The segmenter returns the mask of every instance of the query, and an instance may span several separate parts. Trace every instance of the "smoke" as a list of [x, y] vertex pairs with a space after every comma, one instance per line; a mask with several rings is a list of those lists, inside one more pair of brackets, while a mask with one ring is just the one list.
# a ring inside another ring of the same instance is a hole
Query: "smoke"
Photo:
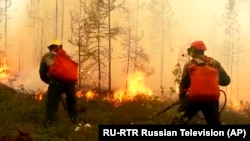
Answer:
[[16, 89], [20, 89], [20, 87], [26, 88], [24, 89], [27, 90], [36, 91], [42, 88], [47, 85], [43, 82], [42, 82], [39, 76], [39, 69], [37, 66], [36, 68], [30, 69], [28, 69], [26, 73], [20, 74], [19, 76], [15, 76], [17, 77], [15, 82], [13, 82], [13, 87]]

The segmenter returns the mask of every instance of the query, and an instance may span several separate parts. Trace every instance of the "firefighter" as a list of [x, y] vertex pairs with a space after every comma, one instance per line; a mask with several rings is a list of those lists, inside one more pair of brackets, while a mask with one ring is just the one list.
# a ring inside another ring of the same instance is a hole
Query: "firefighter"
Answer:
[[55, 54], [60, 50], [58, 49], [62, 49], [62, 43], [58, 40], [54, 40], [47, 46], [49, 50], [48, 52], [44, 54], [41, 60], [39, 69], [40, 79], [45, 83], [49, 85], [46, 97], [45, 108], [45, 126], [51, 125], [55, 123], [56, 123], [57, 119], [56, 113], [57, 113], [59, 102], [61, 100], [61, 96], [64, 92], [66, 95], [66, 99], [67, 111], [72, 122], [75, 123], [76, 121], [77, 115], [77, 111], [76, 106], [77, 102], [75, 84], [74, 82], [65, 82], [48, 75], [49, 69], [49, 67], [53, 64], [55, 56]]
[[179, 93], [180, 105], [178, 109], [177, 115], [174, 118], [171, 124], [187, 124], [197, 112], [201, 110], [204, 116], [207, 123], [207, 124], [211, 124], [220, 125], [221, 123], [220, 119], [219, 104], [219, 97], [217, 100], [213, 100], [207, 101], [200, 99], [193, 101], [190, 100], [189, 92], [191, 84], [190, 73], [191, 73], [190, 69], [192, 65], [193, 64], [206, 63], [217, 70], [218, 73], [217, 78], [218, 85], [218, 89], [219, 91], [219, 86], [226, 86], [230, 84], [230, 78], [222, 66], [220, 62], [210, 57], [207, 57], [204, 53], [207, 49], [203, 41], [195, 41], [191, 43], [191, 46], [187, 49], [188, 55], [193, 58], [187, 62], [184, 66], [182, 73], [181, 80], [179, 88]]

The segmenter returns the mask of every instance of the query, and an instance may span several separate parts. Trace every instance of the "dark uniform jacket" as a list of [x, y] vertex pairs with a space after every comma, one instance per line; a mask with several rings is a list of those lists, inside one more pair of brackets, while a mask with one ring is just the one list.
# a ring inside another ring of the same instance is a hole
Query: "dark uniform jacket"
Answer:
[[48, 75], [48, 73], [50, 65], [52, 65], [54, 62], [55, 54], [56, 53], [51, 51], [46, 53], [45, 53], [42, 58], [40, 64], [39, 72], [40, 78], [43, 82], [47, 84], [51, 83], [52, 78]]

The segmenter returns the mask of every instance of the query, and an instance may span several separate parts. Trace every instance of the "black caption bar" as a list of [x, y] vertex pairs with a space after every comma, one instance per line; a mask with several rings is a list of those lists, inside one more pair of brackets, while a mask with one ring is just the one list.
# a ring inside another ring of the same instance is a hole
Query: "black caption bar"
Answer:
[[240, 140], [250, 140], [250, 125], [223, 125], [219, 126], [197, 125], [187, 125], [183, 126], [175, 125], [99, 125], [99, 141], [110, 141], [122, 139], [138, 140], [139, 139], [148, 139], [148, 138], [160, 140], [173, 139], [179, 139], [177, 138], [183, 139], [192, 138], [192, 139], [196, 138], [203, 139], [212, 139], [235, 140], [233, 139]]

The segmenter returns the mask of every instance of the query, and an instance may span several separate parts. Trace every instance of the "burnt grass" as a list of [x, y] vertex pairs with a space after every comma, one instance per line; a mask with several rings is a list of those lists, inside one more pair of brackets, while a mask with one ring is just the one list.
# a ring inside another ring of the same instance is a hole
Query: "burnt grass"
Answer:
[[[164, 113], [154, 118], [150, 119], [148, 117], [153, 115], [164, 108], [169, 104], [169, 101], [161, 101], [156, 98], [158, 97], [146, 98], [138, 96], [134, 101], [126, 102], [119, 106], [115, 106], [115, 104], [104, 100], [102, 96], [89, 100], [83, 97], [78, 99], [78, 106], [79, 116], [78, 123], [82, 122], [82, 125], [78, 131], [75, 131], [77, 124], [72, 124], [69, 119], [67, 113], [64, 109], [62, 103], [59, 104], [58, 115], [58, 124], [48, 128], [44, 128], [44, 110], [45, 100], [38, 101], [33, 94], [27, 93], [21, 93], [2, 84], [0, 86], [0, 119], [1, 123], [0, 130], [0, 138], [5, 135], [14, 136], [18, 134], [17, 129], [18, 128], [32, 136], [37, 141], [84, 141], [82, 140], [94, 141], [98, 141], [98, 125], [101, 124], [162, 124], [166, 125], [171, 123], [170, 122], [176, 112], [176, 106]], [[224, 111], [222, 112], [221, 117], [223, 124], [250, 124], [250, 109], [240, 112], [236, 112], [226, 107]], [[189, 124], [205, 124], [204, 120], [200, 116], [196, 116], [191, 120]], [[87, 123], [92, 127], [84, 127]]]

